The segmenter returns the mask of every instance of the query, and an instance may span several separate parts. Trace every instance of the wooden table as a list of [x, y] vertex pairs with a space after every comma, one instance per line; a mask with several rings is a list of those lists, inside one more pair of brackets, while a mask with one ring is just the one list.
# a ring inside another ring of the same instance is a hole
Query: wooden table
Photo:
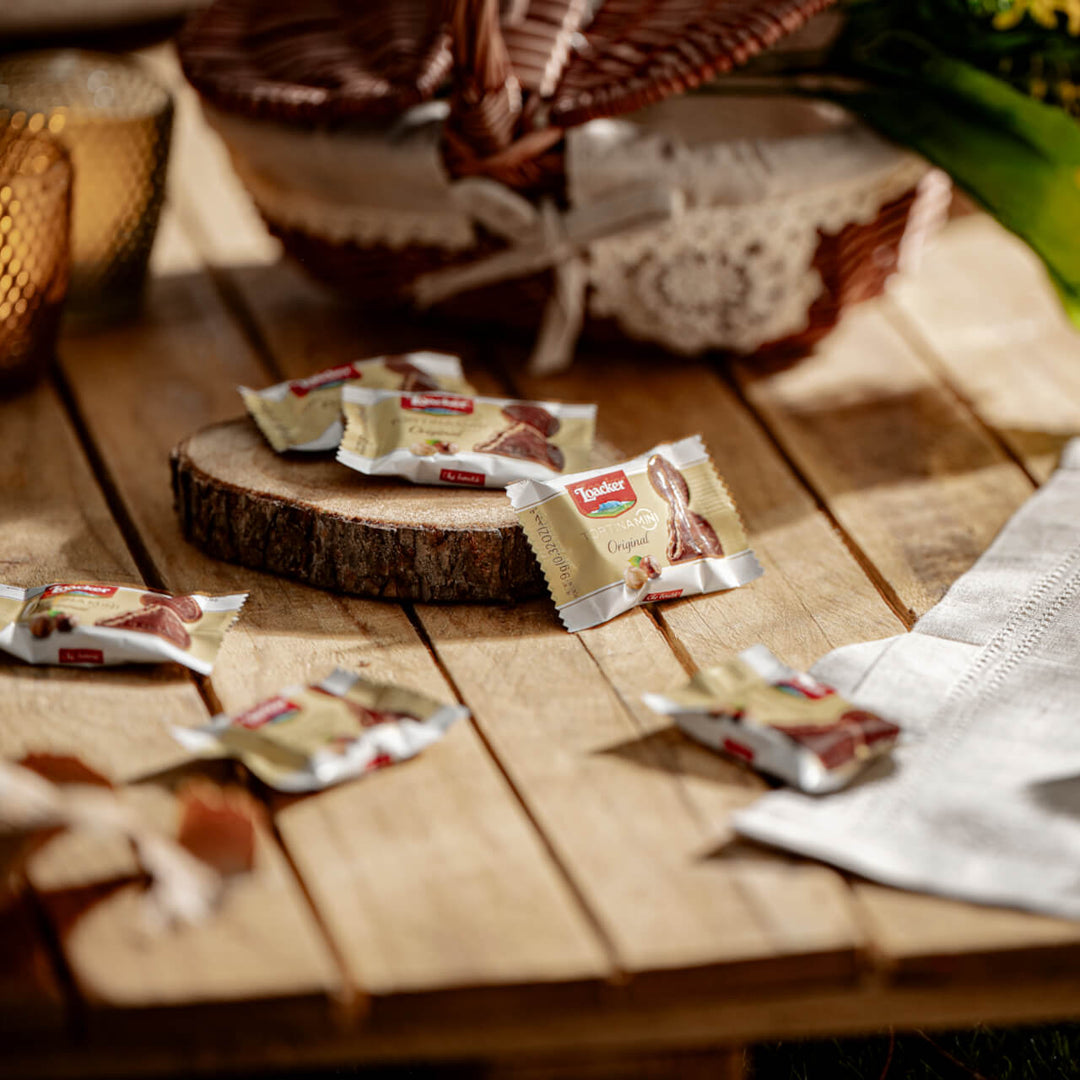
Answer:
[[[954, 221], [916, 275], [850, 314], [810, 359], [776, 375], [640, 356], [583, 354], [569, 373], [540, 381], [522, 374], [520, 347], [425, 327], [358, 320], [282, 262], [183, 90], [171, 190], [143, 318], [131, 325], [65, 336], [57, 380], [0, 406], [0, 580], [27, 585], [61, 579], [136, 579], [175, 590], [251, 590], [251, 599], [207, 682], [177, 671], [80, 672], [0, 666], [0, 750], [10, 759], [34, 748], [74, 754], [119, 780], [171, 764], [178, 754], [165, 724], [193, 725], [342, 664], [468, 703], [474, 717], [413, 763], [311, 797], [274, 803], [255, 872], [231, 890], [217, 917], [197, 927], [148, 938], [139, 931], [129, 853], [87, 836], [60, 837], [33, 860], [26, 904], [3, 920], [0, 1032], [13, 1075], [123, 1076], [269, 1064], [482, 1059], [542, 1077], [566, 1060], [576, 1075], [665, 1075], [657, 1055], [679, 1053], [672, 1075], [738, 1073], [739, 1056], [723, 1048], [765, 1038], [1080, 1016], [1080, 924], [900, 893], [733, 842], [727, 818], [763, 788], [750, 773], [689, 743], [641, 705], [641, 691], [678, 684], [688, 669], [760, 640], [799, 666], [842, 644], [899, 633], [935, 603], [1053, 468], [1063, 439], [1080, 430], [1080, 339], [1065, 324], [1040, 269], [1019, 244], [980, 215]], [[562, 631], [547, 600], [507, 607], [401, 605], [336, 596], [213, 561], [181, 540], [171, 506], [167, 453], [190, 430], [240, 412], [237, 383], [258, 386], [365, 355], [415, 346], [460, 348], [483, 387], [599, 403], [602, 435], [630, 454], [663, 439], [700, 430], [737, 497], [767, 574], [750, 588], [642, 609], [575, 637]], [[169, 787], [155, 783], [135, 794], [163, 822], [175, 811]]]

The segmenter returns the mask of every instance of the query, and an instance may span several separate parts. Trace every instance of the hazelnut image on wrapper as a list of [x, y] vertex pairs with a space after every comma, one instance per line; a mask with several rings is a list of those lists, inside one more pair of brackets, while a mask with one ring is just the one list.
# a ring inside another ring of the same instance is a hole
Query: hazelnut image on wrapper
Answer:
[[435, 447], [428, 443], [424, 442], [419, 442], [414, 444], [410, 448], [410, 452], [416, 456], [432, 456], [437, 452]]
[[626, 584], [631, 590], [638, 591], [646, 586], [649, 579], [649, 575], [645, 569], [640, 565], [630, 565], [624, 573], [624, 579]]
[[640, 559], [639, 568], [642, 569], [650, 580], [655, 579], [660, 577], [661, 569], [656, 560], [651, 556], [645, 556]]

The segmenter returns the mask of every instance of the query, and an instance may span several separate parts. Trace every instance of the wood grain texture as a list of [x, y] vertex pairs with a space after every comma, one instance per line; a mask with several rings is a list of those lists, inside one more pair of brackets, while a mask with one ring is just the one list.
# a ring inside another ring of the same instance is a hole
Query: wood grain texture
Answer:
[[[341, 994], [336, 970], [305, 907], [292, 874], [269, 832], [258, 830], [254, 872], [233, 880], [213, 916], [195, 926], [176, 926], [162, 932], [148, 918], [141, 880], [127, 880], [134, 869], [127, 845], [100, 838], [60, 837], [35, 858], [31, 878], [56, 922], [81, 997], [90, 1010], [92, 1034], [101, 1037], [139, 1024], [137, 1017], [152, 1017], [158, 1008], [188, 1009], [215, 1002], [227, 1017], [229, 1003], [261, 1002], [268, 1020], [324, 1031], [330, 1027], [327, 994]], [[164, 786], [145, 785], [125, 790], [124, 797], [161, 830], [175, 834], [179, 818], [178, 802]], [[150, 1021], [138, 1038], [170, 1038], [166, 1026]]]
[[[0, 470], [0, 581], [25, 587], [70, 578], [138, 580], [138, 574], [54, 391], [46, 384], [0, 404], [0, 429], [4, 434], [5, 454]], [[129, 731], [148, 762], [163, 763], [176, 759], [176, 745], [156, 717], [137, 727], [125, 713], [126, 695], [139, 681], [130, 676], [46, 669], [0, 660], [0, 754], [14, 761], [35, 750], [82, 756], [90, 766], [115, 777], [133, 764], [126, 751], [114, 749]], [[0, 912], [3, 942], [0, 952], [0, 1028], [11, 1039], [63, 1028], [65, 1007], [32, 899], [25, 893]], [[153, 681], [164, 715], [179, 723], [201, 723], [206, 714], [191, 681], [173, 671]]]
[[[136, 935], [130, 909], [108, 883], [130, 875], [135, 868], [127, 846], [82, 834], [69, 834], [52, 841], [32, 859], [27, 872], [58, 935], [71, 974], [84, 999], [130, 1009], [204, 999], [210, 986], [221, 1004], [257, 995], [312, 994], [325, 1014], [328, 993], [336, 992], [336, 972], [314, 926], [310, 912], [271, 837], [262, 835], [256, 869], [212, 920], [178, 937]], [[112, 779], [121, 780], [167, 768], [184, 759], [167, 726], [203, 724], [209, 715], [192, 679], [179, 668], [166, 666], [97, 671], [64, 671], [15, 665], [0, 669], [0, 751], [12, 759], [34, 750], [75, 756]], [[47, 385], [30, 395], [0, 405], [0, 427], [16, 439], [15, 469], [3, 477], [7, 512], [0, 523], [0, 547], [10, 557], [19, 584], [61, 580], [140, 580], [140, 576], [60, 406]], [[142, 798], [155, 800], [164, 819], [176, 812], [173, 797], [164, 789], [148, 789]], [[274, 940], [289, 943], [288, 948], [268, 949]]]
[[[33, 391], [0, 404], [0, 425], [8, 451], [0, 467], [0, 581], [22, 587], [66, 580], [142, 581], [54, 391], [45, 383]], [[117, 781], [177, 762], [182, 756], [165, 725], [204, 723], [206, 710], [191, 680], [178, 667], [164, 666], [94, 672], [54, 669], [9, 662], [0, 664], [0, 751], [13, 760], [35, 751], [82, 756], [86, 764]]]
[[543, 576], [503, 491], [445, 488], [433, 499], [431, 492], [399, 480], [360, 475], [322, 454], [316, 459], [277, 454], [267, 444], [251, 420], [243, 419], [210, 426], [184, 439], [172, 452], [172, 478], [180, 524], [185, 537], [213, 556], [341, 592], [383, 598], [449, 601], [508, 601], [538, 596], [544, 591]]
[[[651, 609], [689, 662], [704, 667], [737, 650], [762, 641], [795, 664], [807, 666], [833, 646], [899, 632], [904, 629], [743, 406], [707, 365], [686, 361], [658, 365], [655, 355], [613, 356], [587, 352], [568, 373], [543, 379], [530, 378], [508, 357], [508, 373], [523, 394], [598, 402], [600, 432], [633, 454], [661, 441], [699, 431], [734, 495], [766, 573], [748, 588], [659, 605]], [[710, 837], [710, 858], [737, 882], [780, 952], [804, 950], [811, 940], [862, 942], [862, 929], [840, 876], [815, 864], [771, 856], [742, 845], [731, 845], [730, 814], [759, 796], [765, 785], [756, 775], [693, 744], [641, 705], [641, 693], [680, 684], [686, 675], [676, 664], [658, 665], [654, 643], [634, 640], [629, 616], [580, 635], [657, 750], [661, 751]]]
[[[341, 788], [279, 806], [275, 821], [357, 987], [381, 995], [474, 984], [604, 978], [611, 965], [575, 898], [473, 728], [459, 723], [444, 741], [411, 763]], [[242, 411], [235, 384], [260, 385], [269, 380], [174, 221], [166, 221], [146, 313], [139, 324], [65, 343], [63, 367], [125, 506], [162, 578], [177, 587], [251, 590], [243, 616], [227, 637], [211, 681], [225, 709], [240, 710], [292, 683], [322, 678], [336, 665], [360, 670], [372, 677], [399, 680], [446, 701], [453, 695], [404, 611], [396, 605], [341, 597], [212, 560], [182, 539], [172, 510], [167, 468], [169, 447], [199, 426]]]
[[985, 215], [973, 215], [952, 223], [928, 249], [917, 274], [898, 279], [890, 295], [900, 314], [900, 323], [984, 422], [990, 426], [1037, 480], [1044, 481], [1056, 467], [1063, 443], [1080, 432], [1080, 336], [1068, 320], [1042, 266], [1028, 248]]
[[765, 375], [742, 363], [735, 370], [745, 395], [901, 606], [917, 617], [936, 603], [955, 579], [968, 569], [1031, 491], [1031, 483], [973, 417], [937, 379], [882, 314], [882, 301], [869, 301], [848, 313], [838, 328], [810, 356], [789, 370]]

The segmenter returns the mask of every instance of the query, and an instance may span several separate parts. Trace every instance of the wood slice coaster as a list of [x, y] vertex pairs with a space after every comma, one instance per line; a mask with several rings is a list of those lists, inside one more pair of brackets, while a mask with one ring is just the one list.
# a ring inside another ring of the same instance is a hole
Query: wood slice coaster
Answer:
[[511, 601], [545, 594], [542, 573], [503, 491], [419, 486], [404, 481], [364, 476], [323, 455], [278, 454], [268, 446], [252, 421], [246, 418], [208, 426], [185, 439], [172, 451], [172, 475], [176, 504], [184, 536], [214, 557], [293, 578], [315, 586], [357, 595], [414, 600]]

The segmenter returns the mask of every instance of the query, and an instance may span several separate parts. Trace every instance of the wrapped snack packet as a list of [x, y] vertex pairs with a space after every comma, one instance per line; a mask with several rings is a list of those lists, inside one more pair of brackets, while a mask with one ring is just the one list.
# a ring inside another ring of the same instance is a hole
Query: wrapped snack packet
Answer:
[[398, 686], [371, 682], [353, 673], [338, 668], [319, 684], [290, 687], [236, 716], [221, 714], [201, 728], [172, 728], [173, 736], [187, 749], [203, 757], [236, 757], [270, 787], [287, 792], [312, 792], [414, 756], [439, 739], [454, 721], [470, 715], [465, 707], [443, 705], [419, 693]]
[[845, 786], [872, 760], [890, 752], [900, 733], [899, 726], [870, 712], [857, 709], [827, 686], [783, 664], [765, 646], [757, 645], [719, 665], [697, 672], [686, 686], [669, 694], [646, 694], [643, 699], [654, 711], [674, 717], [677, 725], [691, 737], [809, 793], [827, 793]]
[[415, 352], [406, 354], [381, 356], [328, 369], [304, 378], [280, 383], [258, 391], [242, 386], [238, 389], [249, 412], [275, 451], [326, 451], [336, 449], [342, 438], [341, 387], [360, 381], [367, 387], [396, 389], [413, 392], [440, 390], [469, 394], [475, 392], [463, 375], [460, 359], [455, 356], [431, 352]]
[[141, 587], [104, 583], [60, 583], [26, 589], [0, 584], [0, 649], [30, 663], [93, 667], [105, 665], [175, 661], [203, 674], [209, 674], [225, 634], [239, 614], [248, 594], [222, 595], [187, 594], [175, 596]]
[[419, 484], [503, 487], [516, 480], [548, 477], [586, 465], [593, 445], [596, 405], [524, 401], [433, 392], [411, 393], [347, 386], [342, 394], [346, 425], [337, 460], [365, 474], [401, 476]]
[[763, 572], [748, 544], [738, 512], [698, 435], [675, 442], [658, 445], [643, 455], [619, 465], [551, 479], [529, 480], [510, 486], [507, 491], [532, 548], [540, 562], [560, 616], [568, 630], [577, 631], [602, 623], [639, 604], [737, 587], [755, 579]]

